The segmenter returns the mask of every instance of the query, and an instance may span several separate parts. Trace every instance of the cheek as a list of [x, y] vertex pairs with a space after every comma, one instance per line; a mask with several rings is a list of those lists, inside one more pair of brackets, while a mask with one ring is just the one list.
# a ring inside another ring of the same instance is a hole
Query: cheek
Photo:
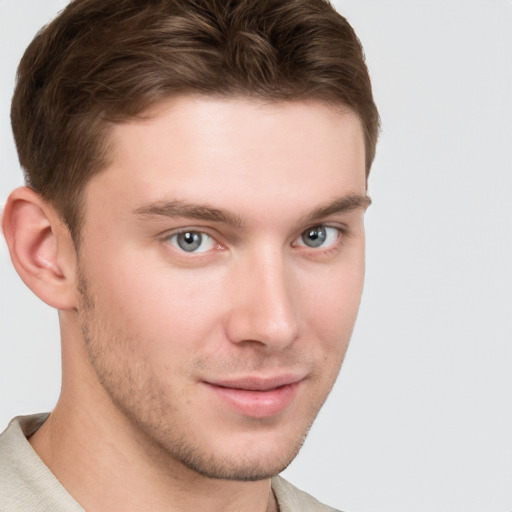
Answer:
[[316, 352], [321, 368], [321, 378], [329, 389], [333, 384], [338, 374], [348, 346], [357, 315], [361, 296], [364, 276], [364, 256], [362, 251], [358, 251], [355, 258], [329, 268], [327, 272], [318, 274], [302, 290], [303, 303], [309, 305], [303, 311], [305, 323], [308, 327], [309, 335], [314, 341], [309, 344], [309, 350]]
[[364, 255], [362, 251], [358, 251], [354, 258], [333, 266], [320, 273], [315, 274], [310, 277], [309, 282], [301, 291], [303, 298], [308, 304], [308, 309], [311, 320], [322, 333], [323, 337], [330, 340], [334, 343], [344, 340], [350, 335], [357, 316], [362, 292], [364, 277]]
[[222, 301], [220, 296], [219, 283], [222, 279], [218, 271], [200, 272], [174, 268], [161, 262], [153, 262], [148, 257], [119, 256], [107, 265], [98, 266], [89, 278], [96, 295], [97, 308], [104, 312], [116, 331], [128, 333], [130, 338], [140, 345], [140, 350], [159, 353], [171, 350], [175, 353], [193, 347], [210, 332], [219, 314], [218, 308]]

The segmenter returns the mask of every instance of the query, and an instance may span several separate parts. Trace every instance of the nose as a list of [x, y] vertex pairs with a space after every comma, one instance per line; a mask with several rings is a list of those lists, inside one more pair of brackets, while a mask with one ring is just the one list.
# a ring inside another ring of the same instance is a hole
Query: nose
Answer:
[[226, 325], [227, 337], [234, 343], [259, 345], [269, 351], [277, 351], [282, 350], [295, 341], [298, 335], [298, 317], [293, 295], [291, 270], [286, 263], [285, 259], [278, 251], [272, 250], [265, 253], [262, 250], [258, 256], [239, 263], [234, 276], [230, 283], [230, 308]]

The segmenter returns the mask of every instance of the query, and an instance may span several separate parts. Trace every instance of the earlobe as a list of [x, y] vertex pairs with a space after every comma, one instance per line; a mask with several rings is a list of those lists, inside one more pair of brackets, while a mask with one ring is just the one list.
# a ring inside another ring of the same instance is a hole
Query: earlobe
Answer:
[[75, 296], [76, 254], [69, 230], [52, 207], [38, 193], [27, 187], [21, 187], [11, 193], [4, 208], [2, 226], [13, 264], [23, 281], [38, 297], [51, 306], [60, 309], [71, 309], [75, 307]]

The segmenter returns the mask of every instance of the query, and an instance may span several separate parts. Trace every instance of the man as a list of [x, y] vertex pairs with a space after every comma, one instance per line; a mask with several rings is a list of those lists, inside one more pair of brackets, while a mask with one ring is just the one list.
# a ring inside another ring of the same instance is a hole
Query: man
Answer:
[[378, 132], [378, 117], [360, 44], [348, 23], [325, 0], [264, 1], [76, 0], [36, 36], [21, 61], [12, 107], [13, 132], [28, 185], [12, 192], [3, 213], [3, 229], [16, 271], [39, 298], [59, 310], [62, 341], [63, 379], [61, 395], [53, 413], [14, 419], [0, 439], [1, 510], [176, 511], [321, 511], [330, 509], [276, 476], [293, 460], [338, 374], [357, 313], [364, 275], [364, 212], [370, 201], [365, 192]]

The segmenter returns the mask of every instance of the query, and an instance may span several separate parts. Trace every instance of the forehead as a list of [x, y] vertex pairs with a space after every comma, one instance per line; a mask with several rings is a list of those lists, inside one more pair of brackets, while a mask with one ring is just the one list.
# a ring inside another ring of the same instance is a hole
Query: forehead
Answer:
[[138, 208], [145, 203], [174, 199], [208, 203], [222, 207], [245, 208], [260, 199], [262, 204], [277, 201], [285, 205], [318, 202], [347, 193], [364, 194], [366, 187], [364, 139], [359, 117], [348, 108], [333, 107], [320, 102], [265, 102], [244, 98], [223, 99], [192, 96], [177, 97], [155, 107], [144, 118], [113, 126], [110, 138], [112, 153], [111, 166], [93, 178], [86, 188], [86, 203], [96, 197], [98, 201], [112, 203], [124, 201], [124, 208]]

